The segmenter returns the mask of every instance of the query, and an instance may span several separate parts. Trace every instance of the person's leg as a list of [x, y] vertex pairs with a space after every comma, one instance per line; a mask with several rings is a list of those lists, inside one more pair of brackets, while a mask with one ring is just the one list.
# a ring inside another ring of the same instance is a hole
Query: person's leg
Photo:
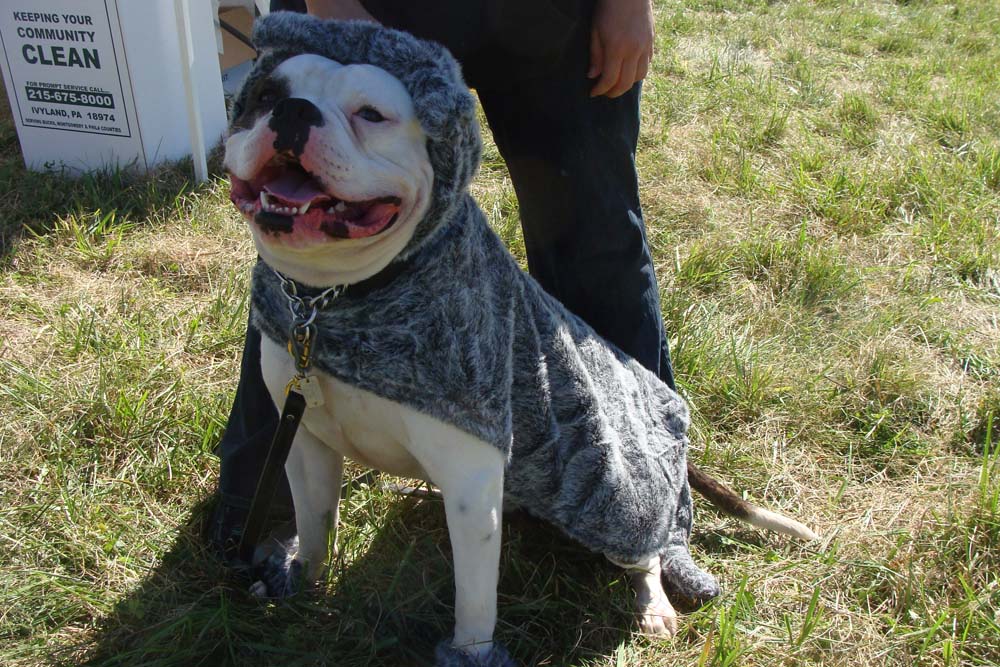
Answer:
[[559, 69], [543, 77], [528, 80], [503, 89], [478, 91], [495, 140], [508, 166], [518, 198], [530, 272], [544, 288], [607, 339], [675, 387], [661, 315], [657, 282], [646, 238], [638, 193], [635, 153], [638, 135], [640, 84], [618, 99], [589, 97], [590, 81], [584, 77], [588, 55], [581, 39]]
[[[217, 449], [220, 460], [219, 498], [208, 528], [208, 538], [213, 547], [227, 559], [234, 557], [239, 535], [243, 527], [269, 447], [277, 426], [279, 416], [262, 377], [260, 365], [260, 332], [248, 325], [236, 394], [226, 427]], [[283, 472], [272, 505], [271, 517], [276, 521], [290, 520], [293, 514], [291, 495], [286, 477]]]

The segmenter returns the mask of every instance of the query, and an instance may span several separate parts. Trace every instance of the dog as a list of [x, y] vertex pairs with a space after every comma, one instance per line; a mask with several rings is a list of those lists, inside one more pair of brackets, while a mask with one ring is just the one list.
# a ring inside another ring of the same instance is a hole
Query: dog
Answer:
[[224, 162], [232, 180], [231, 199], [247, 221], [261, 259], [253, 273], [252, 322], [262, 331], [261, 368], [276, 407], [283, 408], [289, 387], [299, 389], [309, 403], [285, 465], [295, 505], [298, 544], [254, 590], [259, 595], [285, 596], [319, 575], [327, 559], [328, 529], [336, 529], [344, 457], [395, 475], [425, 480], [441, 490], [453, 553], [456, 591], [454, 634], [437, 647], [437, 665], [512, 665], [508, 652], [493, 639], [503, 509], [521, 507], [631, 572], [641, 630], [662, 636], [676, 633], [677, 616], [662, 586], [664, 577], [686, 597], [704, 601], [720, 593], [716, 579], [696, 566], [687, 548], [692, 516], [690, 485], [724, 511], [752, 524], [808, 540], [817, 536], [802, 523], [749, 504], [686, 461], [688, 412], [682, 399], [642, 366], [602, 339], [520, 270], [466, 190], [478, 165], [481, 147], [474, 103], [454, 60], [442, 47], [374, 24], [328, 21], [278, 12], [259, 22], [254, 38], [262, 54], [234, 103]]

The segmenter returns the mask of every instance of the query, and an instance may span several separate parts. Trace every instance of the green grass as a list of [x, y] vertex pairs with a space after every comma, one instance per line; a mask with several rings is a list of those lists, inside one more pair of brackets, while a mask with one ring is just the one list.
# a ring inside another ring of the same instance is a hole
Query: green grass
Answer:
[[[1000, 144], [1000, 9], [995, 2], [663, 1], [656, 4], [659, 46], [644, 90], [639, 165], [644, 207], [678, 379], [693, 411], [692, 458], [757, 501], [805, 520], [825, 536], [820, 545], [799, 545], [722, 518], [696, 499], [695, 559], [721, 577], [724, 597], [700, 609], [685, 608], [678, 638], [660, 642], [635, 635], [628, 582], [619, 570], [523, 518], [504, 527], [498, 634], [524, 665], [619, 666], [720, 665], [1000, 665]], [[24, 172], [8, 115], [0, 124], [0, 525], [0, 659], [3, 665], [423, 665], [452, 622], [453, 591], [446, 528], [440, 503], [395, 497], [379, 481], [355, 483], [344, 499], [339, 557], [321, 591], [284, 604], [258, 603], [205, 552], [198, 533], [218, 474], [214, 455], [235, 386], [254, 251], [219, 179], [195, 188], [184, 164], [138, 180], [118, 172], [77, 180]], [[489, 143], [474, 194], [517, 258], [524, 260], [516, 200], [498, 151]]]

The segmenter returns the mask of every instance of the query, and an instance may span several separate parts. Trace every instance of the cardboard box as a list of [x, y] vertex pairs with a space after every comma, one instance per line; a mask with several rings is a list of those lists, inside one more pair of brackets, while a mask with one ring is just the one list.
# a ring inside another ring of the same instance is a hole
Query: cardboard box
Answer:
[[109, 167], [148, 169], [163, 161], [179, 159], [192, 154], [192, 131], [188, 113], [188, 100], [195, 98], [206, 150], [218, 142], [225, 130], [226, 118], [211, 3], [201, 0], [185, 0], [190, 16], [191, 90], [185, 85], [174, 0], [6, 0], [0, 12], [0, 40], [3, 74], [25, 161], [30, 169], [64, 169], [75, 173]]

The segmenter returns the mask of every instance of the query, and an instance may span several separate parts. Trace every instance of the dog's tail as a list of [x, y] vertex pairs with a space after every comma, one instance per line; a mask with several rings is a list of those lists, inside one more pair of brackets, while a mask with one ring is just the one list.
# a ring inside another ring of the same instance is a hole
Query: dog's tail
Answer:
[[689, 462], [687, 468], [689, 484], [714, 506], [726, 515], [739, 519], [759, 528], [773, 531], [807, 541], [819, 540], [819, 536], [805, 525], [793, 519], [749, 503], [723, 484]]

